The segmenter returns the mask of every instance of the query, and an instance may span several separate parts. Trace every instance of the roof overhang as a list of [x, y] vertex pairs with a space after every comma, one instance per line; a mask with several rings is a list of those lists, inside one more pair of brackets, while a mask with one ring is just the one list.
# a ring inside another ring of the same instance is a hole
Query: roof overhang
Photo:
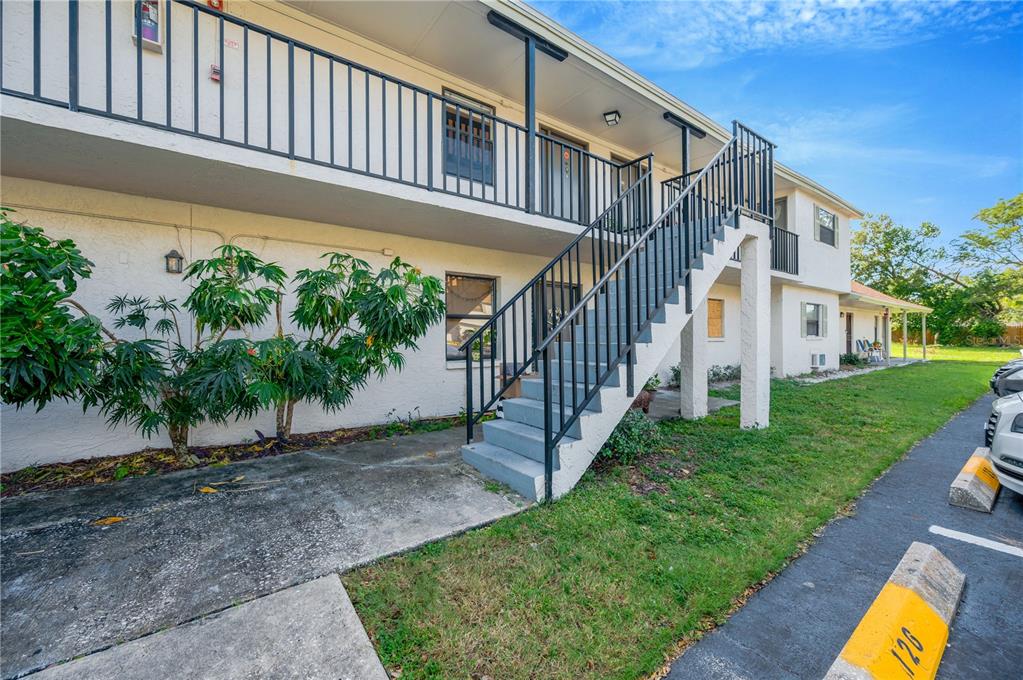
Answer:
[[884, 308], [895, 311], [929, 314], [934, 310], [926, 306], [911, 302], [885, 296], [876, 296], [852, 292], [840, 295], [840, 307], [866, 308], [873, 309]]

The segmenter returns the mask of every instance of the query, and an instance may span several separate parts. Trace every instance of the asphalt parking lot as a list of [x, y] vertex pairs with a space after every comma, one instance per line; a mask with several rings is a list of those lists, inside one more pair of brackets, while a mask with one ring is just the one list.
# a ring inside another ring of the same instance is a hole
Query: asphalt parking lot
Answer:
[[916, 540], [933, 545], [966, 574], [966, 584], [937, 678], [1020, 678], [1023, 656], [1023, 497], [1003, 488], [990, 515], [948, 505], [949, 486], [975, 448], [983, 445], [983, 427], [995, 396], [987, 394], [911, 450], [909, 454], [873, 484], [857, 504], [854, 515], [831, 522], [807, 553], [793, 562], [721, 626], [690, 648], [671, 665], [670, 680], [739, 678], [780, 680], [823, 677], [911, 543]]

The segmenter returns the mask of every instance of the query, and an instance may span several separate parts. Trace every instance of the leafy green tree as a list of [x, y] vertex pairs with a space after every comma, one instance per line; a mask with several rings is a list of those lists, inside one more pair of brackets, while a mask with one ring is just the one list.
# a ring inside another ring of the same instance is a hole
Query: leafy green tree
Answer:
[[[1012, 248], [1003, 253], [1000, 245], [993, 250], [985, 251], [989, 244], [981, 238], [965, 236], [953, 242], [951, 251], [940, 243], [941, 231], [930, 222], [913, 229], [897, 224], [887, 215], [866, 217], [852, 237], [852, 269], [854, 277], [870, 286], [894, 296], [922, 303], [934, 309], [927, 321], [941, 343], [956, 344], [968, 342], [972, 338], [983, 339], [997, 337], [1003, 330], [1001, 319], [1023, 292], [1023, 280], [1018, 266], [994, 266], [994, 260], [1011, 256]], [[919, 331], [919, 318], [911, 317], [909, 331]], [[1000, 209], [991, 220], [1004, 219], [1007, 212]]]
[[273, 336], [255, 343], [254, 379], [249, 392], [262, 404], [275, 409], [278, 440], [287, 440], [291, 435], [295, 404], [304, 401], [315, 402], [328, 411], [336, 411], [349, 403], [357, 390], [364, 387], [372, 375], [383, 377], [389, 370], [400, 370], [405, 365], [402, 351], [416, 349], [418, 341], [431, 325], [444, 318], [443, 286], [437, 277], [424, 276], [419, 269], [397, 258], [376, 273], [366, 261], [341, 253], [327, 253], [328, 264], [320, 269], [303, 269], [294, 276], [296, 306], [290, 318], [306, 337], [302, 339], [285, 332], [280, 303], [276, 308], [276, 329]]
[[1012, 198], [1001, 200], [993, 206], [979, 211], [975, 218], [983, 224], [982, 228], [967, 230], [955, 242], [957, 260], [970, 265], [1008, 270], [1020, 274], [1023, 270], [1023, 192]]
[[102, 353], [104, 331], [98, 319], [90, 315], [71, 297], [77, 290], [78, 281], [91, 275], [92, 263], [82, 255], [72, 240], [51, 240], [41, 229], [12, 221], [10, 210], [0, 208], [0, 246], [2, 261], [0, 268], [0, 399], [19, 407], [30, 402], [40, 409], [54, 399], [75, 400], [93, 381]]

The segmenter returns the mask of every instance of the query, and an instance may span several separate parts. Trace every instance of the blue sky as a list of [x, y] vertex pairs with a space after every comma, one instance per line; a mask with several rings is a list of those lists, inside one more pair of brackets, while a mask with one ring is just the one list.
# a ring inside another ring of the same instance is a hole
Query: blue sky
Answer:
[[867, 213], [885, 212], [907, 226], [930, 220], [941, 227], [946, 239], [969, 227], [977, 210], [1023, 191], [1023, 2], [960, 2], [939, 0], [901, 2], [790, 0], [779, 2], [715, 0], [711, 2], [532, 2], [536, 7], [635, 70], [725, 125], [736, 117], [779, 144], [778, 160], [822, 183]]

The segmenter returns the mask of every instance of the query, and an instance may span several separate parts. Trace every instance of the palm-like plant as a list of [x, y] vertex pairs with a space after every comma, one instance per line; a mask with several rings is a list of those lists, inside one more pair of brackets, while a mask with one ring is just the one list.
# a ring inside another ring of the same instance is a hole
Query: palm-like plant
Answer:
[[111, 425], [127, 423], [147, 437], [165, 428], [177, 455], [187, 457], [190, 428], [204, 422], [224, 423], [228, 418], [254, 414], [260, 405], [248, 389], [251, 380], [254, 348], [249, 338], [224, 339], [230, 329], [251, 334], [252, 329], [266, 320], [279, 302], [286, 275], [278, 265], [264, 262], [251, 252], [229, 244], [216, 250], [213, 258], [195, 261], [185, 270], [185, 279], [195, 280], [195, 286], [183, 305], [195, 320], [194, 342], [185, 342], [174, 299], [116, 296], [106, 307], [115, 316], [114, 329], [133, 329], [143, 337], [135, 340], [119, 339], [107, 348], [98, 383], [85, 393], [85, 407], [96, 405]]
[[330, 412], [349, 404], [356, 391], [366, 385], [371, 375], [382, 377], [390, 370], [399, 370], [405, 365], [402, 350], [414, 349], [429, 327], [444, 317], [441, 282], [397, 258], [375, 274], [367, 262], [344, 253], [327, 253], [328, 265], [321, 269], [303, 269], [294, 276], [297, 305], [290, 318], [307, 337], [300, 339], [284, 332], [281, 305], [276, 305], [276, 331], [273, 337], [255, 343], [256, 377], [250, 387], [250, 394], [276, 411], [277, 437], [283, 441], [290, 437], [295, 404], [311, 400]]

